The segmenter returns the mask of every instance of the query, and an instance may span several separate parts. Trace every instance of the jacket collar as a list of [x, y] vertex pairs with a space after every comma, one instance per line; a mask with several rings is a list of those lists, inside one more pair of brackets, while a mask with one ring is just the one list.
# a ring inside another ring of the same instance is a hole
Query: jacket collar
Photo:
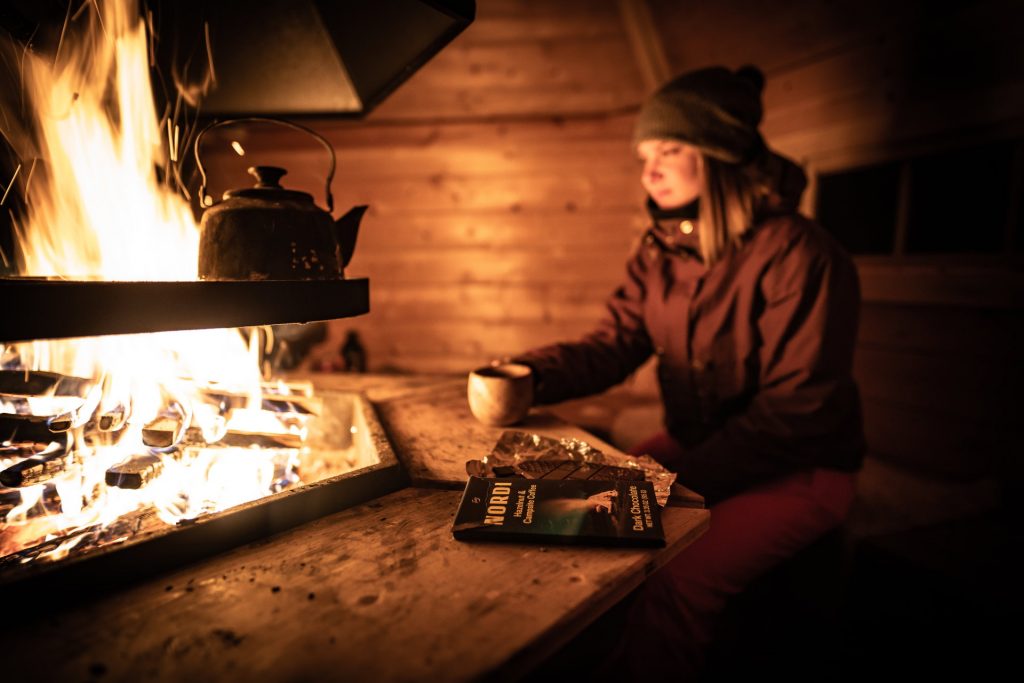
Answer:
[[681, 207], [668, 210], [660, 209], [649, 196], [646, 203], [647, 212], [651, 218], [651, 225], [647, 234], [660, 244], [664, 249], [672, 253], [685, 254], [700, 259], [699, 226], [697, 219], [699, 212], [699, 198]]

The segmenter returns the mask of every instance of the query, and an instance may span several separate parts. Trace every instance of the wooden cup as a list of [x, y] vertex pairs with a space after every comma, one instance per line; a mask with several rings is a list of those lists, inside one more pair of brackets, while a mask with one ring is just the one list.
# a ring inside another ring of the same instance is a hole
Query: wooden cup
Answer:
[[494, 426], [502, 426], [514, 424], [526, 416], [533, 401], [533, 378], [531, 369], [525, 365], [512, 363], [477, 368], [469, 374], [467, 386], [467, 396], [471, 412], [482, 423]]

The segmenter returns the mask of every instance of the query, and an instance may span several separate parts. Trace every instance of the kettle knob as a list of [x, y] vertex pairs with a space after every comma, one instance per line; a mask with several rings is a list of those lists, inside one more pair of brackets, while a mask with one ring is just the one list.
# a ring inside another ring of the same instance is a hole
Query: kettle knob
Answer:
[[284, 168], [272, 166], [254, 166], [247, 169], [249, 174], [256, 178], [257, 182], [255, 187], [261, 189], [281, 189], [280, 180], [288, 171]]

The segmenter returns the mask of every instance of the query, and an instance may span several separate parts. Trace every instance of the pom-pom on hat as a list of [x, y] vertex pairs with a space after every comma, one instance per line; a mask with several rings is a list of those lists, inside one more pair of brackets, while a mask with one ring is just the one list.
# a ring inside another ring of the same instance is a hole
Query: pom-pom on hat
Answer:
[[682, 74], [664, 85], [645, 102], [635, 123], [633, 145], [649, 139], [668, 139], [677, 140], [696, 146], [708, 155], [729, 163], [743, 163], [752, 159], [764, 148], [758, 129], [763, 113], [761, 94], [765, 78], [757, 67], [745, 66], [734, 72], [724, 67], [710, 67]]

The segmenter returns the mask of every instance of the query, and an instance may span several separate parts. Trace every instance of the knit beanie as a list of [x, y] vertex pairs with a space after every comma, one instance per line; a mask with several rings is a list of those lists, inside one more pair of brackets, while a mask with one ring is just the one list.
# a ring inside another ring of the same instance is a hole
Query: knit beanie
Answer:
[[648, 139], [673, 139], [696, 146], [708, 155], [729, 163], [741, 163], [751, 160], [764, 147], [758, 129], [763, 113], [761, 97], [765, 76], [754, 66], [744, 66], [734, 72], [724, 67], [710, 67], [682, 74], [664, 85], [645, 102], [635, 123], [633, 145]]

